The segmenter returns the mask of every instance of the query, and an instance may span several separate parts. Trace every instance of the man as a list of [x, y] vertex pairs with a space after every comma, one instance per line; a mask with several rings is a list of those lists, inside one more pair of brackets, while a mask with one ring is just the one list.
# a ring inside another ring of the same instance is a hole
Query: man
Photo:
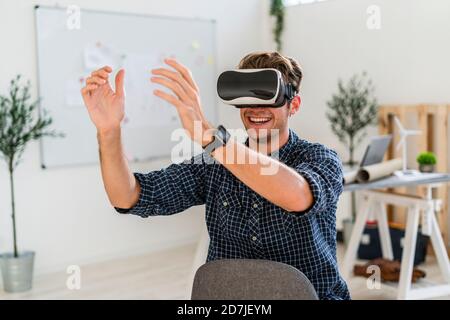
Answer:
[[[206, 219], [210, 240], [208, 259], [237, 258], [265, 259], [282, 262], [293, 266], [305, 274], [314, 286], [320, 299], [350, 299], [347, 286], [339, 274], [336, 259], [336, 237], [335, 218], [336, 204], [342, 189], [342, 166], [336, 153], [317, 143], [310, 143], [299, 138], [289, 127], [289, 118], [299, 110], [301, 99], [297, 93], [280, 108], [259, 107], [240, 108], [240, 116], [250, 138], [243, 144], [230, 139], [224, 145], [220, 145], [208, 154], [202, 153], [201, 158], [212, 157], [216, 160], [213, 164], [193, 160], [144, 174], [131, 172], [122, 149], [120, 124], [124, 116], [124, 69], [117, 72], [114, 92], [109, 84], [108, 76], [112, 71], [110, 67], [105, 67], [92, 73], [81, 92], [91, 119], [97, 128], [102, 176], [110, 202], [118, 212], [134, 214], [144, 217], [175, 214], [196, 205], [206, 204]], [[175, 107], [185, 130], [193, 140], [207, 148], [215, 138], [212, 127], [203, 114], [198, 88], [189, 70], [174, 59], [166, 59], [166, 64], [171, 67], [152, 70], [151, 81], [169, 89], [171, 93], [155, 89], [154, 94]], [[276, 52], [262, 52], [246, 55], [239, 64], [240, 69], [274, 68], [280, 71], [285, 81], [291, 83], [298, 94], [302, 75], [301, 67], [294, 59], [283, 56]], [[249, 147], [251, 141], [265, 144], [265, 155]], [[276, 168], [276, 174], [260, 174], [267, 165]], [[203, 134], [194, 134], [196, 124], [200, 124]], [[272, 145], [278, 145], [277, 150], [271, 150]], [[243, 164], [237, 159], [248, 159]]]

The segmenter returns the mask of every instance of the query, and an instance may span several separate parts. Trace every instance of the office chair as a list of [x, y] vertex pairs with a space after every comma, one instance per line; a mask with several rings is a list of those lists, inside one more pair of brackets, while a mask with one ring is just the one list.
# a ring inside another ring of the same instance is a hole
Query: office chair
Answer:
[[305, 275], [295, 268], [289, 265], [283, 263], [266, 260], [248, 259], [224, 259], [209, 262], [201, 266], [197, 271], [194, 278], [191, 299], [194, 300], [319, 300], [314, 288]]

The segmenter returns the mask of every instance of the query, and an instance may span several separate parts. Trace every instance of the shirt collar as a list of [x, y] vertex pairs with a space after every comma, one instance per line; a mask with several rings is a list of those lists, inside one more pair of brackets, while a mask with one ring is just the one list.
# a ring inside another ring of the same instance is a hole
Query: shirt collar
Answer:
[[[274, 151], [269, 155], [273, 158], [277, 158], [283, 162], [287, 159], [291, 151], [296, 144], [298, 142], [299, 138], [295, 132], [293, 130], [289, 129], [289, 135], [288, 140], [282, 147], [277, 150]], [[249, 139], [248, 136], [244, 144], [248, 147], [249, 145]]]

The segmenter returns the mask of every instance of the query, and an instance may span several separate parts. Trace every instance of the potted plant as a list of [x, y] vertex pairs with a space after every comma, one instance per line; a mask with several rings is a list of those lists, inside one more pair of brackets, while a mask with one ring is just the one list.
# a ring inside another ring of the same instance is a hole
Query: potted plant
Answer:
[[331, 128], [333, 132], [343, 144], [348, 147], [349, 156], [349, 160], [345, 163], [351, 167], [357, 164], [354, 158], [354, 152], [356, 148], [360, 143], [366, 134], [366, 128], [370, 125], [376, 124], [377, 120], [377, 102], [373, 95], [374, 89], [371, 80], [367, 79], [367, 73], [363, 71], [362, 75], [353, 75], [345, 86], [342, 80], [338, 80], [338, 93], [332, 95], [332, 99], [327, 102], [328, 110], [326, 116], [330, 122]]
[[429, 173], [434, 171], [435, 165], [437, 161], [436, 159], [436, 155], [432, 152], [423, 152], [418, 155], [416, 159], [419, 165], [419, 169], [421, 172], [425, 172]]
[[[377, 119], [377, 102], [373, 95], [374, 89], [371, 80], [367, 78], [367, 73], [364, 71], [361, 75], [357, 74], [352, 76], [346, 84], [340, 79], [338, 81], [338, 92], [332, 95], [331, 99], [327, 103], [328, 109], [326, 116], [330, 123], [332, 131], [337, 137], [348, 149], [349, 160], [343, 163], [351, 170], [358, 164], [354, 158], [354, 153], [356, 148], [361, 142], [365, 136], [367, 127], [376, 123]], [[343, 233], [344, 243], [346, 243], [352, 231], [354, 219], [356, 215], [355, 208], [356, 204], [355, 193], [351, 192], [351, 218], [343, 219]]]
[[20, 161], [26, 146], [30, 141], [39, 139], [44, 136], [62, 136], [62, 134], [58, 134], [53, 131], [45, 131], [52, 122], [52, 118], [48, 116], [44, 110], [40, 116], [38, 112], [38, 106], [39, 100], [32, 102], [30, 100], [30, 84], [28, 81], [25, 85], [21, 85], [21, 76], [17, 75], [10, 83], [10, 88], [7, 96], [0, 95], [0, 156], [5, 160], [8, 169], [11, 194], [11, 198], [13, 245], [13, 251], [1, 254], [0, 257], [0, 265], [3, 278], [3, 282], [4, 290], [8, 292], [16, 292], [25, 291], [31, 289], [34, 259], [35, 253], [32, 251], [19, 251], [17, 245], [16, 213], [15, 208], [14, 181], [14, 170]]

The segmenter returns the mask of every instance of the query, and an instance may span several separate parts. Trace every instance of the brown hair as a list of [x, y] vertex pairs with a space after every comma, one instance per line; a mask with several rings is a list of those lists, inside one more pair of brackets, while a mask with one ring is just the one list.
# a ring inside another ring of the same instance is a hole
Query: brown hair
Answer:
[[270, 68], [274, 68], [280, 71], [285, 81], [292, 83], [296, 91], [299, 92], [300, 85], [303, 75], [301, 67], [297, 61], [293, 58], [284, 56], [277, 52], [252, 52], [254, 53], [247, 54], [240, 62], [238, 66], [239, 69], [249, 69]]

